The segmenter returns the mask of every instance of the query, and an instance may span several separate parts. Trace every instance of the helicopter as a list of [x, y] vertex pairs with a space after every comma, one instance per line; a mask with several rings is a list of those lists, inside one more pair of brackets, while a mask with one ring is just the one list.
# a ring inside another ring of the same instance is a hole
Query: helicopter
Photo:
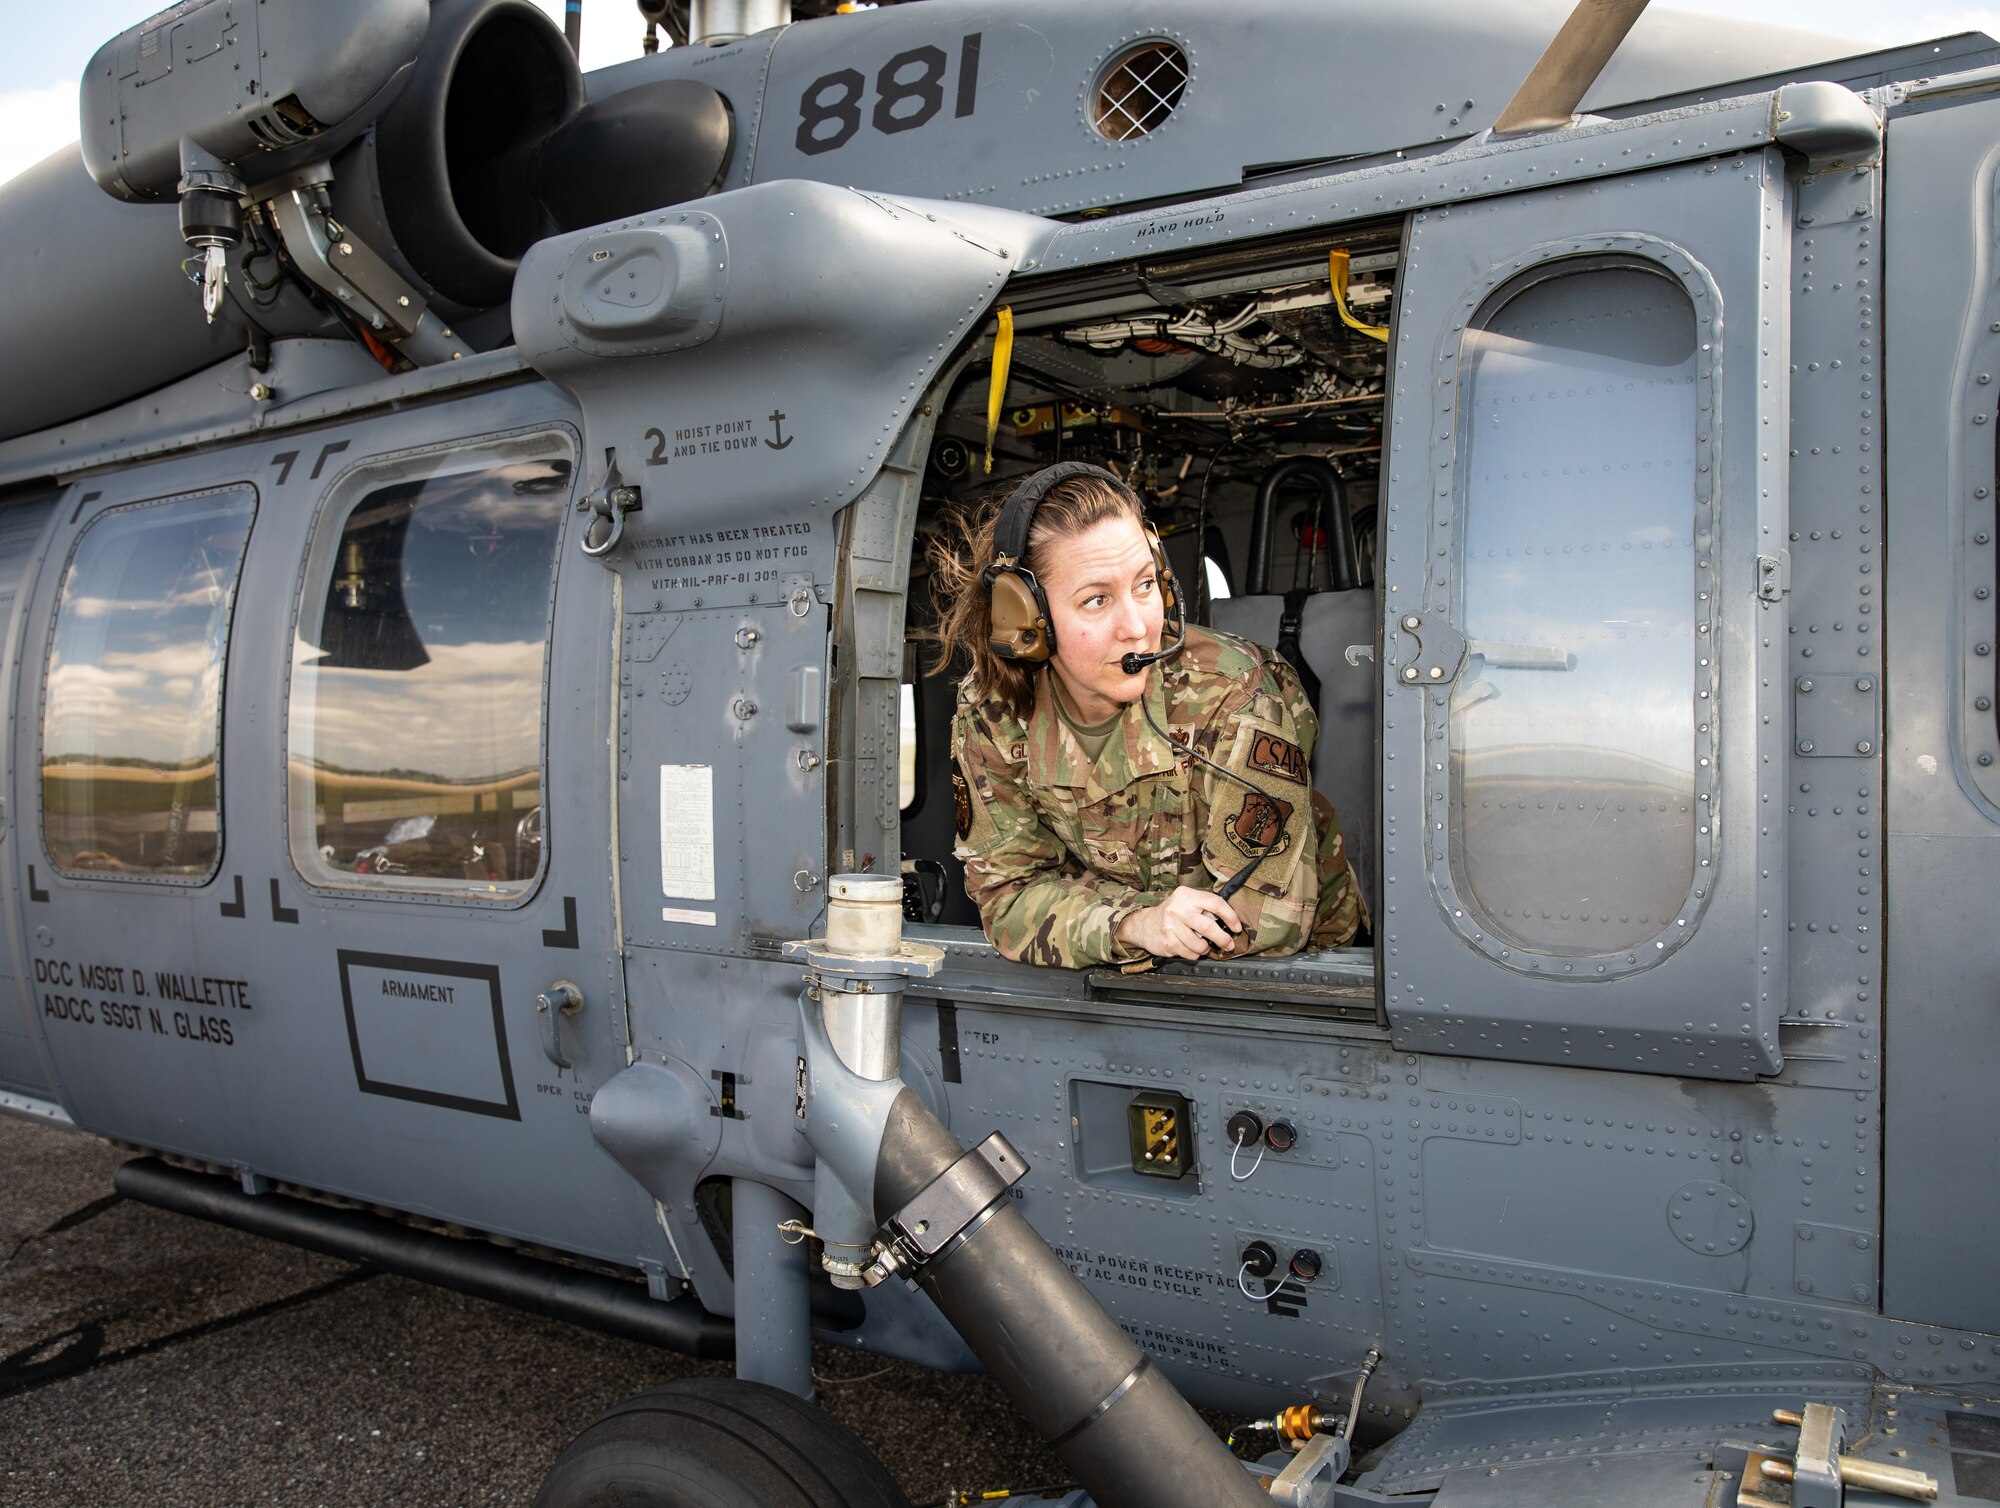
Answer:
[[[1068, 1508], [1616, 1502], [1754, 1507], [2000, 1499], [2000, 1201], [1990, 907], [2000, 835], [1993, 228], [2000, 45], [1978, 33], [1883, 50], [1616, 0], [1478, 7], [933, 0], [857, 12], [767, 0], [639, 6], [676, 44], [583, 77], [562, 31], [528, 0], [185, 0], [104, 43], [82, 84], [81, 140], [1, 189], [0, 675], [9, 711], [0, 793], [0, 1110], [129, 1145], [125, 1195], [736, 1365], [582, 1421], [537, 1502], [869, 1508], [901, 1501], [881, 1465], [811, 1404], [814, 1338], [948, 1370], [986, 1368], [1075, 1476]], [[1321, 726], [1311, 777], [1340, 813], [1374, 924], [1367, 946], [1136, 969], [1030, 967], [999, 955], [964, 893], [949, 751], [955, 669], [930, 664], [925, 546], [961, 508], [1065, 459], [1108, 467], [1144, 499], [1195, 620], [1273, 647], [1298, 667]], [[1241, 1419], [1231, 1451], [1194, 1409]]]

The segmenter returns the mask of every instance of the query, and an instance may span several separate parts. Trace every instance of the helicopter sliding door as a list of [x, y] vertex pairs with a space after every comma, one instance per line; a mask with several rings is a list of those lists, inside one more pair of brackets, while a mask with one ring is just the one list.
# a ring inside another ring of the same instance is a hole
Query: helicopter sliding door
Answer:
[[1780, 728], [1760, 715], [1759, 689], [1779, 669], [1782, 647], [1784, 279], [1785, 179], [1775, 150], [1416, 214], [1402, 269], [1381, 572], [1385, 587], [1382, 943], [1385, 1003], [1398, 1047], [1469, 1056], [1740, 1080], [1777, 1071], [1783, 1001], [1782, 798], [1772, 771]]
[[623, 983], [613, 927], [605, 750], [610, 716], [611, 596], [603, 572], [574, 551], [577, 439], [555, 394], [538, 386], [456, 404], [448, 414], [373, 421], [319, 485], [288, 649], [282, 804], [290, 911], [321, 940], [312, 957], [318, 1113], [340, 1139], [287, 1138], [323, 1187], [368, 1189], [381, 1201], [635, 1265], [665, 1259], [648, 1202], [591, 1140], [587, 1113], [595, 1087], [626, 1064]]

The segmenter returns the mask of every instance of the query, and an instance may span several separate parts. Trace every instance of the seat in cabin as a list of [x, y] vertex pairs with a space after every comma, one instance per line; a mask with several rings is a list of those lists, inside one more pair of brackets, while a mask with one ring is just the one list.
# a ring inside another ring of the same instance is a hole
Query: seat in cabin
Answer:
[[1299, 482], [1319, 491], [1324, 515], [1330, 519], [1327, 557], [1334, 588], [1302, 594], [1297, 637], [1298, 659], [1317, 677], [1320, 735], [1312, 757], [1314, 784], [1332, 803], [1340, 819], [1349, 857], [1367, 895], [1375, 895], [1377, 830], [1375, 726], [1376, 668], [1371, 655], [1350, 664], [1345, 653], [1351, 645], [1375, 645], [1377, 600], [1373, 585], [1357, 585], [1357, 550], [1343, 487], [1331, 465], [1316, 458], [1296, 456], [1273, 467], [1260, 486], [1245, 579], [1247, 594], [1213, 602], [1209, 616], [1212, 627], [1262, 645], [1282, 649], [1286, 594], [1270, 591], [1271, 524], [1279, 494]]

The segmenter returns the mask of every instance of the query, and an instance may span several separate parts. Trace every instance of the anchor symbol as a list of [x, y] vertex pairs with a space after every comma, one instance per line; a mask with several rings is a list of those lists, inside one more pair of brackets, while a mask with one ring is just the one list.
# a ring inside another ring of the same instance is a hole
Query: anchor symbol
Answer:
[[781, 411], [775, 411], [769, 416], [773, 424], [774, 438], [763, 441], [768, 448], [775, 450], [783, 450], [791, 444], [793, 437], [784, 436], [782, 430], [782, 422], [787, 416]]

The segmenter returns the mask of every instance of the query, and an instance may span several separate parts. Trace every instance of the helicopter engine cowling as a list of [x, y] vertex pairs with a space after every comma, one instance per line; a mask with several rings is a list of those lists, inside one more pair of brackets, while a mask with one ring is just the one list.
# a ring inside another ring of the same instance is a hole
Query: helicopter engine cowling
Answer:
[[[11, 351], [50, 353], [49, 361], [16, 360], [0, 378], [0, 441], [104, 409], [211, 366], [260, 339], [343, 334], [335, 298], [296, 274], [278, 279], [275, 219], [261, 219], [256, 206], [305, 185], [323, 185], [325, 211], [347, 238], [374, 253], [473, 348], [507, 341], [506, 306], [520, 255], [542, 237], [696, 197], [717, 188], [733, 154], [733, 121], [718, 92], [688, 80], [653, 81], [586, 105], [582, 77], [561, 32], [531, 0], [417, 0], [413, 24], [410, 0], [342, 0], [337, 9], [373, 46], [343, 50], [344, 82], [277, 55], [265, 58], [254, 98], [234, 65], [238, 54], [276, 53], [285, 34], [249, 37], [260, 16], [236, 0], [207, 0], [207, 5], [175, 7], [101, 48], [84, 91], [85, 139], [0, 188], [0, 218], [45, 232], [0, 241], [0, 337]], [[174, 208], [178, 188], [202, 169], [238, 180], [249, 232], [227, 255], [227, 284], [213, 323], [182, 273], [199, 269]], [[211, 32], [225, 40], [214, 61], [190, 40]], [[309, 260], [283, 247], [294, 267]]]
[[542, 148], [583, 106], [583, 81], [561, 32], [531, 0], [437, 0], [425, 42], [396, 96], [362, 137], [333, 160], [332, 200], [337, 217], [420, 287], [462, 313], [505, 302], [521, 252], [559, 227], [534, 193], [535, 164]]
[[707, 194], [718, 186], [731, 154], [733, 131], [728, 108], [716, 90], [689, 80], [659, 80], [585, 104], [584, 85], [563, 35], [532, 0], [436, 0], [425, 42], [398, 95], [364, 136], [334, 160], [333, 202], [337, 216], [417, 284], [460, 316], [506, 303], [521, 254], [538, 239]]

